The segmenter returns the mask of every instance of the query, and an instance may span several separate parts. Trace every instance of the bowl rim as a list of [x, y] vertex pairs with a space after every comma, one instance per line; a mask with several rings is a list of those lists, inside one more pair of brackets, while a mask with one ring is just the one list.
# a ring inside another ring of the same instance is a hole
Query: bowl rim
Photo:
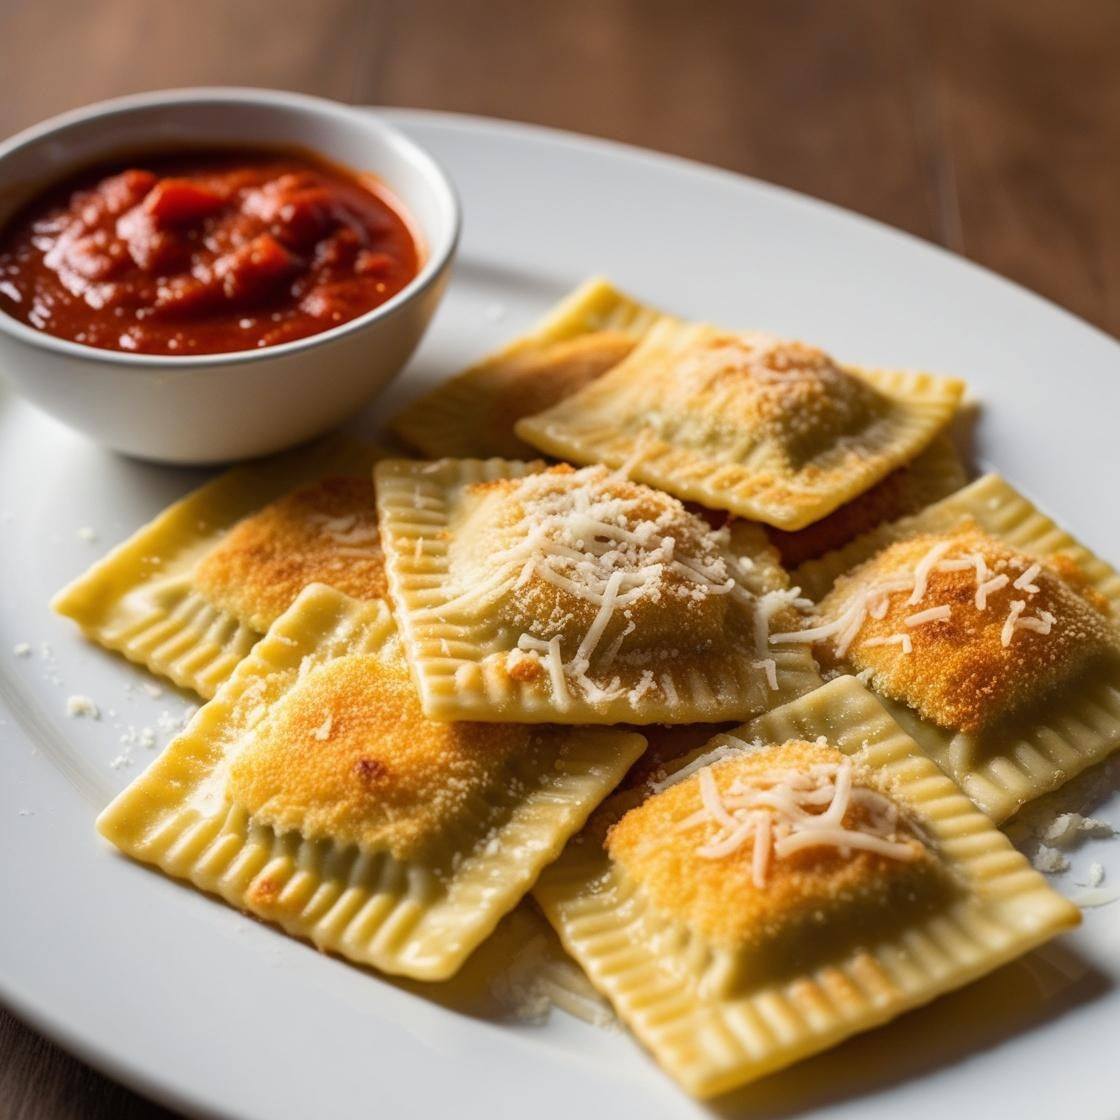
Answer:
[[[164, 106], [234, 102], [284, 110], [298, 109], [359, 123], [401, 151], [422, 170], [436, 188], [437, 198], [449, 217], [448, 231], [439, 244], [425, 245], [426, 259], [414, 278], [386, 302], [346, 322], [311, 335], [274, 346], [199, 355], [140, 354], [85, 345], [34, 329], [0, 309], [0, 330], [23, 343], [76, 359], [113, 365], [121, 370], [186, 372], [236, 364], [279, 359], [335, 341], [369, 327], [422, 294], [439, 279], [456, 251], [462, 231], [462, 211], [458, 191], [444, 167], [422, 146], [372, 110], [320, 97], [282, 90], [233, 86], [205, 86], [148, 91], [104, 100], [58, 114], [18, 132], [0, 143], [0, 181], [4, 163], [13, 153], [72, 126]], [[403, 199], [408, 223], [415, 221]]]

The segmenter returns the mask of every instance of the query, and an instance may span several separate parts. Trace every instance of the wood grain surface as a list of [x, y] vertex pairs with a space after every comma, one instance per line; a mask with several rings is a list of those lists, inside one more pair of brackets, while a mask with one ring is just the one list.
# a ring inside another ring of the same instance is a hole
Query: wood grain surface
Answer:
[[[620, 0], [108, 0], [79, 5], [64, 0], [0, 0], [0, 136], [65, 109], [126, 92], [200, 84], [244, 84], [299, 90], [351, 102], [436, 108], [529, 121], [621, 140], [691, 157], [788, 186], [861, 212], [944, 246], [1024, 284], [1113, 334], [1120, 334], [1120, 4], [1115, 0]], [[0, 1116], [7, 1120], [126, 1120], [171, 1115], [89, 1070], [0, 1009]]]

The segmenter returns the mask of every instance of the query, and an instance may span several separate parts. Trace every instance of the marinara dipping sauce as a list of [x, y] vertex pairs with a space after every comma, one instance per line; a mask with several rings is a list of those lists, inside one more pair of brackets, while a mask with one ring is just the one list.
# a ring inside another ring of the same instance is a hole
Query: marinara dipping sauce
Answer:
[[92, 167], [52, 187], [17, 214], [0, 233], [0, 309], [31, 326], [58, 337], [102, 349], [164, 355], [224, 353], [277, 345], [325, 331], [380, 306], [418, 274], [420, 251], [404, 219], [371, 176], [362, 177], [302, 150], [185, 150]]

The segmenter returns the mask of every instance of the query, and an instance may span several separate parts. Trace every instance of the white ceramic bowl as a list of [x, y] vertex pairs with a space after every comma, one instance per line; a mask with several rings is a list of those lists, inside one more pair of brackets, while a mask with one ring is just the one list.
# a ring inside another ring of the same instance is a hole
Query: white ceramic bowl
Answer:
[[417, 278], [384, 305], [337, 327], [287, 344], [247, 351], [192, 357], [138, 355], [91, 348], [37, 331], [0, 311], [0, 368], [31, 402], [98, 441], [133, 456], [174, 463], [215, 463], [265, 454], [304, 441], [334, 426], [382, 388], [404, 365], [429, 323], [445, 286], [458, 238], [460, 218], [457, 196], [447, 176], [421, 148], [373, 115], [325, 100], [274, 91], [216, 88], [151, 93], [109, 101], [51, 119], [0, 144], [0, 225], [41, 188], [79, 167], [122, 152], [200, 144], [291, 145], [311, 149], [336, 162], [376, 174], [399, 199], [421, 242], [422, 266]]

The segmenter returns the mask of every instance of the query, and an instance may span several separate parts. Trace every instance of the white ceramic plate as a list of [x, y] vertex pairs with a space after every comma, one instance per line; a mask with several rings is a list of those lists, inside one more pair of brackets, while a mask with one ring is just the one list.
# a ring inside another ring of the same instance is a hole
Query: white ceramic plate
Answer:
[[[203, 476], [133, 463], [99, 449], [0, 390], [0, 994], [17, 1013], [97, 1066], [153, 1097], [194, 1113], [273, 1120], [369, 1116], [562, 1117], [620, 1115], [657, 1119], [716, 1115], [939, 1118], [955, 1114], [1107, 1120], [1120, 1111], [1120, 1066], [1113, 1054], [1120, 1009], [1120, 904], [1089, 911], [1082, 930], [984, 982], [708, 1108], [687, 1101], [628, 1038], [555, 1014], [546, 1026], [494, 1024], [318, 953], [192, 890], [115, 855], [93, 832], [94, 815], [146, 763], [150, 749], [120, 738], [184, 709], [184, 695], [148, 696], [141, 671], [86, 644], [45, 606], [54, 590]], [[465, 237], [450, 294], [413, 365], [364, 421], [367, 428], [422, 388], [519, 330], [570, 287], [595, 272], [678, 314], [802, 336], [861, 364], [922, 366], [967, 377], [984, 409], [975, 434], [978, 459], [995, 465], [1105, 557], [1120, 561], [1120, 524], [1114, 487], [1120, 466], [1115, 419], [1120, 401], [1120, 347], [1057, 308], [950, 255], [851, 215], [733, 175], [622, 147], [536, 129], [441, 115], [394, 111], [385, 114], [430, 149], [455, 178], [465, 203]], [[98, 721], [67, 717], [66, 699], [87, 694], [103, 709]], [[1072, 894], [1089, 853], [1058, 884]], [[1090, 857], [1109, 861], [1120, 878], [1120, 861], [1105, 842]], [[1120, 798], [1099, 811], [1120, 823]]]

